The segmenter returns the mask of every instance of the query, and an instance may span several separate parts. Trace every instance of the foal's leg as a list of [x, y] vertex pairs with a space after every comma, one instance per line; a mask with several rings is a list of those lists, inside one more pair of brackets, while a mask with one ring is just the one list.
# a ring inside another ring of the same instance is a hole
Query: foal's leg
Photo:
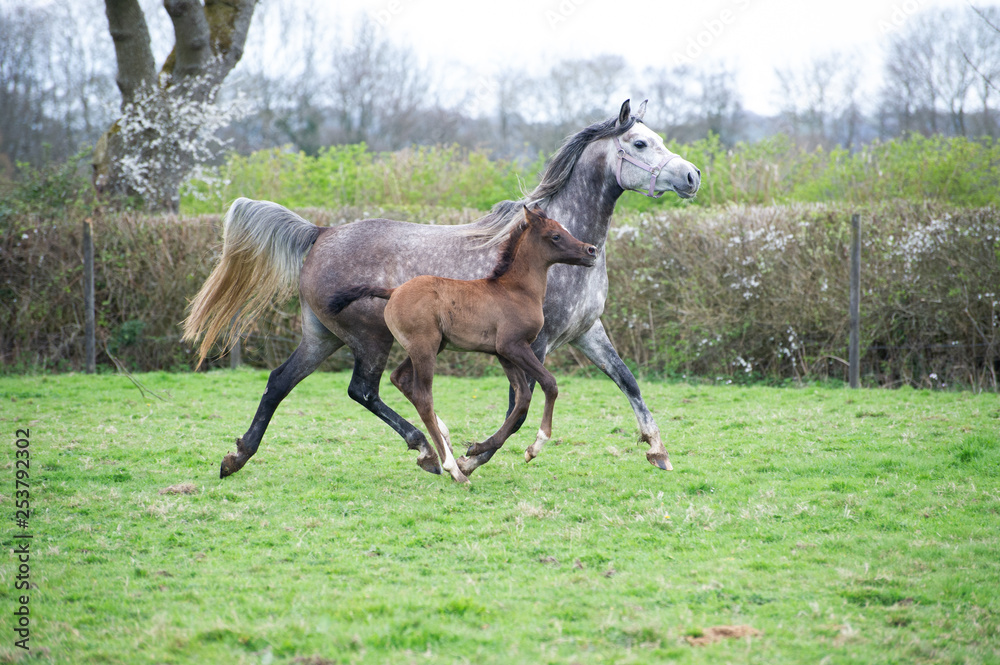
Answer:
[[[544, 329], [531, 345], [532, 350], [539, 362], [544, 364], [547, 347], [547, 338]], [[509, 398], [508, 415], [515, 409], [516, 396], [512, 385], [509, 391]], [[535, 386], [535, 379], [528, 375], [528, 396], [529, 402]], [[512, 434], [518, 432], [525, 420], [527, 413], [525, 413], [515, 423]]]
[[[362, 405], [391, 427], [406, 441], [408, 448], [422, 453], [431, 446], [422, 432], [392, 409], [381, 400], [379, 392], [380, 378], [385, 368], [393, 338], [386, 329], [385, 339], [372, 335], [357, 335], [357, 340], [350, 345], [355, 358], [354, 368], [348, 391], [350, 397]], [[429, 463], [421, 464], [418, 456], [418, 463], [424, 470], [437, 474], [441, 473], [440, 468], [432, 457]]]
[[538, 359], [527, 344], [519, 344], [504, 350], [504, 354], [521, 368], [528, 376], [533, 377], [545, 394], [545, 403], [543, 413], [542, 422], [534, 443], [525, 450], [525, 460], [529, 462], [539, 453], [544, 443], [551, 438], [551, 426], [554, 407], [554, 403], [558, 395], [558, 390], [555, 378]]
[[[409, 356], [393, 371], [390, 377], [391, 381], [407, 399], [413, 402], [414, 378], [414, 371], [412, 362]], [[426, 438], [422, 438], [419, 448], [419, 455], [417, 461], [418, 466], [430, 472], [437, 474], [442, 473], [438, 457], [431, 445], [427, 442]], [[441, 427], [442, 434], [446, 442], [450, 445], [450, 440], [446, 427]], [[444, 426], [443, 422], [438, 418], [439, 425]]]
[[612, 345], [599, 319], [589, 330], [571, 343], [585, 354], [587, 358], [612, 379], [627, 397], [634, 411], [639, 425], [641, 437], [650, 447], [646, 454], [648, 462], [664, 470], [673, 470], [668, 454], [662, 442], [660, 433], [651, 413], [642, 398], [638, 384], [633, 374], [623, 362]]
[[528, 411], [531, 393], [527, 378], [522, 370], [503, 356], [497, 357], [509, 380], [513, 401], [512, 407], [499, 430], [486, 440], [470, 446], [464, 457], [458, 459], [458, 464], [461, 470], [467, 475], [471, 474], [475, 469], [489, 461], [495, 453], [514, 432], [523, 420]]
[[[468, 479], [458, 466], [449, 442], [445, 439], [438, 425], [439, 420], [433, 408], [432, 383], [437, 350], [437, 342], [433, 345], [423, 344], [411, 345], [406, 348], [409, 355], [410, 371], [399, 374], [400, 383], [393, 382], [413, 404], [424, 423], [434, 443], [443, 467], [453, 478], [456, 482], [467, 483]], [[406, 364], [405, 362], [396, 370], [403, 369]], [[410, 389], [408, 393], [403, 387]]]
[[236, 453], [229, 452], [220, 464], [220, 479], [239, 471], [256, 452], [271, 419], [279, 404], [301, 380], [314, 371], [321, 362], [345, 343], [333, 335], [303, 307], [303, 339], [291, 356], [280, 366], [271, 372], [265, 389], [250, 427], [244, 435], [236, 440]]

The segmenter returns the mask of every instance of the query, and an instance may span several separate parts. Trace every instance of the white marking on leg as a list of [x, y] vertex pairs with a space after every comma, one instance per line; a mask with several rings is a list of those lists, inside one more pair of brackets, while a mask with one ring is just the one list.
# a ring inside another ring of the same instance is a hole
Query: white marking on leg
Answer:
[[450, 430], [441, 418], [435, 414], [437, 419], [437, 424], [442, 436], [450, 448], [451, 443], [450, 434]]
[[546, 436], [540, 428], [537, 433], [535, 442], [525, 450], [525, 461], [529, 462], [539, 454], [546, 441], [548, 441], [550, 437]]
[[467, 478], [458, 466], [457, 462], [453, 455], [450, 445], [445, 445], [445, 459], [442, 467], [452, 476], [454, 480], [463, 483], [469, 482]]
[[445, 459], [443, 463], [443, 468], [451, 474], [457, 467], [457, 463], [449, 446], [445, 446]]

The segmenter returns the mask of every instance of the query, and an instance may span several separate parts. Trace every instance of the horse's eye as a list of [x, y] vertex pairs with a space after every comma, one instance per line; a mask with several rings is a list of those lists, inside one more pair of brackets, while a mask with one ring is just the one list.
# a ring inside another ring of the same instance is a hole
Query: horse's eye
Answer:
[[639, 139], [634, 142], [634, 146], [638, 149], [643, 149], [647, 147], [647, 143], [643, 140]]
[[559, 242], [557, 241], [561, 240], [561, 236], [558, 234], [554, 234], [552, 237], [552, 241], [555, 242]]

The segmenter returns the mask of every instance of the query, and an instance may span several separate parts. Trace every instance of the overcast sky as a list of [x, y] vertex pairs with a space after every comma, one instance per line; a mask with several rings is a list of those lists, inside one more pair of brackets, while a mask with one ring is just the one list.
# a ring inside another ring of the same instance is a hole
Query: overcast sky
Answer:
[[686, 61], [700, 66], [722, 61], [737, 71], [745, 108], [757, 112], [776, 113], [774, 67], [789, 67], [835, 50], [859, 55], [862, 67], [858, 74], [870, 90], [877, 85], [881, 68], [881, 44], [913, 14], [928, 8], [944, 6], [969, 7], [967, 0], [843, 0], [818, 2], [803, 0], [651, 0], [641, 3], [612, 0], [499, 0], [491, 3], [462, 0], [343, 0], [326, 5], [344, 21], [364, 11], [383, 27], [395, 42], [407, 44], [423, 58], [456, 71], [488, 76], [504, 66], [515, 65], [541, 73], [548, 63], [570, 57], [590, 57], [606, 53], [621, 54], [639, 72], [647, 66], [667, 67]]
[[[273, 9], [290, 5], [295, 21], [305, 16], [329, 33], [320, 40], [349, 39], [360, 13], [366, 13], [395, 44], [409, 46], [424, 64], [430, 64], [452, 89], [474, 90], [502, 70], [515, 67], [534, 75], [545, 73], [552, 62], [568, 58], [588, 58], [606, 54], [621, 54], [637, 73], [650, 66], [661, 68], [683, 63], [711, 67], [720, 63], [736, 71], [745, 109], [766, 114], [777, 113], [775, 68], [794, 66], [835, 51], [856, 56], [863, 91], [871, 98], [879, 85], [882, 66], [882, 44], [914, 14], [933, 7], [969, 7], [969, 0], [648, 0], [642, 3], [610, 0], [264, 0], [251, 28], [252, 34], [266, 30], [263, 23], [279, 14]], [[160, 0], [141, 0], [151, 27], [158, 62], [162, 63], [173, 42], [172, 28]], [[249, 44], [245, 60], [266, 61], [266, 56]], [[27, 0], [42, 6], [55, 0]], [[101, 0], [82, 0], [99, 8]], [[996, 5], [1000, 0], [988, 0], [976, 4]], [[279, 73], [289, 65], [276, 61]], [[623, 90], [623, 94], [634, 96], [642, 92]]]

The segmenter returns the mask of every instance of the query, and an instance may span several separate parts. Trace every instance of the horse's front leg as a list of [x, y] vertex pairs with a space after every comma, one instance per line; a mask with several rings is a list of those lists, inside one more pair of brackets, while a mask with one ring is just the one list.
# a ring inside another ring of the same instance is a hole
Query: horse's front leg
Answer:
[[650, 447], [646, 454], [647, 460], [652, 464], [663, 470], [673, 470], [668, 454], [661, 440], [660, 432], [650, 412], [643, 399], [635, 377], [621, 359], [612, 345], [599, 318], [588, 331], [570, 343], [578, 349], [593, 363], [612, 379], [627, 397], [637, 418], [642, 440], [648, 443]]

